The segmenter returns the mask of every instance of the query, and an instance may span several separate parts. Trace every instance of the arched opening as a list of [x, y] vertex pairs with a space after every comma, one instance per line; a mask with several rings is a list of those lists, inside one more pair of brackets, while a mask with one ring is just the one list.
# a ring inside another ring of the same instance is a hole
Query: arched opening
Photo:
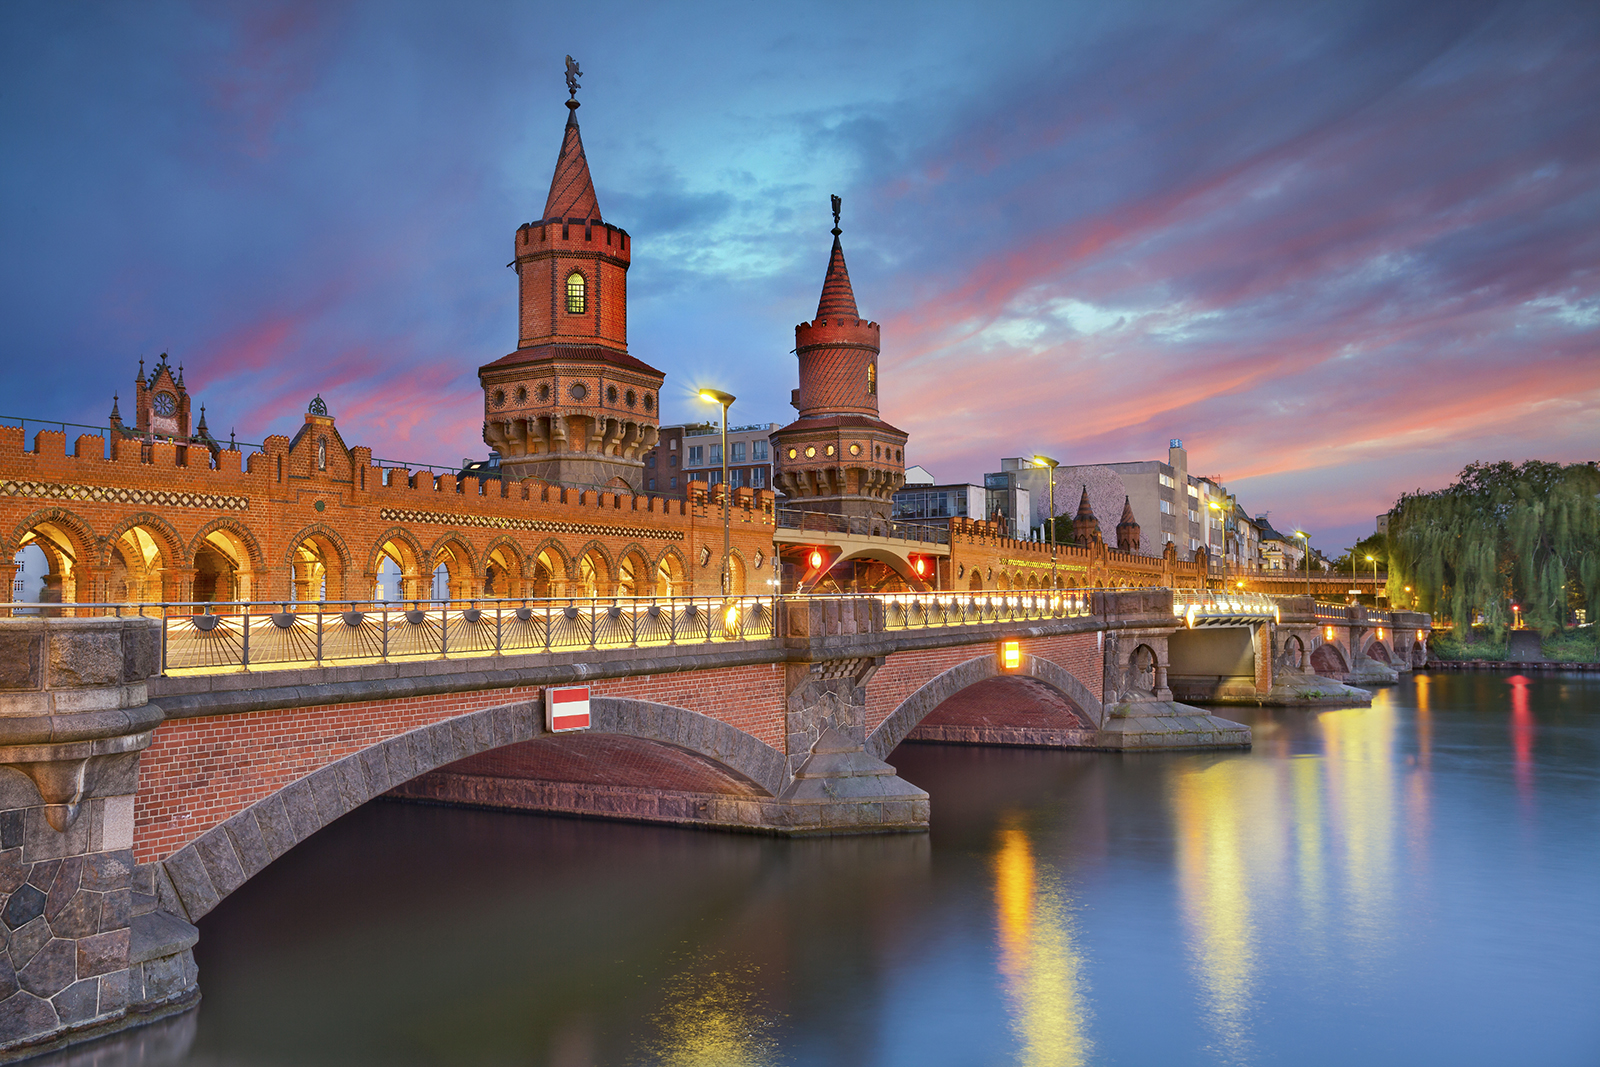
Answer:
[[210, 532], [194, 550], [193, 600], [200, 602], [248, 601], [253, 596], [252, 561], [245, 540], [234, 531], [223, 528]]
[[1393, 660], [1388, 650], [1381, 641], [1375, 641], [1366, 649], [1366, 655], [1375, 661], [1388, 666], [1393, 666]]
[[484, 593], [485, 597], [502, 598], [521, 596], [521, 556], [509, 545], [501, 542], [489, 555], [486, 563], [484, 577]]
[[1420, 669], [1426, 666], [1426, 651], [1421, 641], [1415, 640], [1411, 648], [1410, 656], [1412, 667]]
[[1012, 587], [1010, 576], [1002, 571], [996, 581], [996, 589], [1003, 591], [1009, 591]]
[[1313, 650], [1310, 660], [1313, 671], [1319, 674], [1331, 674], [1344, 673], [1348, 669], [1341, 651], [1336, 645], [1324, 643]]
[[440, 545], [434, 552], [433, 589], [433, 600], [466, 600], [476, 595], [473, 587], [471, 558], [464, 546], [453, 540]]
[[584, 314], [586, 310], [586, 289], [585, 278], [581, 272], [574, 271], [568, 275], [565, 282], [567, 311], [571, 314]]
[[534, 598], [548, 598], [562, 595], [565, 585], [566, 570], [558, 556], [547, 549], [541, 551], [534, 560], [529, 594]]
[[578, 579], [579, 595], [592, 598], [609, 594], [610, 576], [606, 561], [597, 550], [590, 550], [580, 559]]
[[1291, 634], [1285, 639], [1283, 648], [1282, 659], [1283, 666], [1289, 669], [1296, 670], [1304, 670], [1304, 645], [1299, 637]]
[[968, 584], [969, 591], [982, 591], [983, 587], [983, 581], [981, 573], [978, 569], [974, 568], [971, 572]]
[[1157, 660], [1155, 653], [1148, 645], [1141, 644], [1135, 648], [1129, 659], [1130, 681], [1133, 687], [1142, 692], [1154, 694], [1156, 688]]
[[155, 603], [163, 600], [165, 570], [169, 565], [163, 554], [161, 544], [150, 530], [142, 526], [134, 526], [123, 532], [114, 544], [107, 584], [109, 601], [121, 603]]
[[14, 602], [33, 603], [43, 602], [47, 579], [51, 573], [51, 558], [39, 544], [29, 541], [14, 556], [15, 571], [11, 598]]
[[680, 594], [684, 589], [683, 566], [677, 554], [669, 551], [658, 562], [655, 574], [655, 592], [657, 596], [666, 597]]
[[629, 551], [623, 556], [618, 568], [618, 595], [625, 597], [647, 596], [650, 592], [648, 581], [649, 569], [647, 563], [641, 554], [636, 551]]
[[408, 537], [392, 536], [384, 540], [376, 549], [372, 562], [372, 572], [374, 579], [373, 597], [376, 602], [391, 602], [419, 599], [429, 595], [431, 590], [424, 588], [430, 581], [422, 567], [418, 549]]
[[306, 537], [297, 544], [291, 554], [291, 572], [290, 591], [292, 600], [298, 602], [314, 602], [341, 598], [343, 590], [343, 559], [337, 546], [325, 535], [319, 533]]
[[743, 561], [737, 554], [730, 554], [727, 563], [728, 586], [726, 594], [732, 596], [744, 596], [746, 587], [746, 569]]
[[392, 556], [385, 552], [380, 557], [380, 561], [375, 577], [374, 600], [379, 603], [405, 600], [404, 573], [400, 565]]
[[1000, 675], [979, 681], [950, 696], [925, 717], [908, 735], [908, 739], [961, 743], [988, 743], [1010, 731], [1030, 731], [1092, 728], [1090, 716], [1056, 689], [1034, 678], [1015, 675]]

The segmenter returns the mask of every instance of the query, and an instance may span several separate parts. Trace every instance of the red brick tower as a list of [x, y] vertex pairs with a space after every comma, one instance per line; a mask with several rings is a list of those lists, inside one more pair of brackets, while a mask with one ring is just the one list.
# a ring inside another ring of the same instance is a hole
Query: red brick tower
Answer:
[[1102, 538], [1099, 524], [1088, 498], [1086, 485], [1084, 485], [1078, 510], [1072, 524], [1074, 541], [1081, 546], [1100, 542]]
[[659, 391], [664, 374], [628, 354], [626, 332], [626, 275], [632, 254], [628, 232], [602, 221], [576, 118], [576, 64], [569, 64], [569, 114], [543, 217], [516, 230], [513, 262], [519, 276], [520, 322], [518, 349], [478, 370], [485, 397], [484, 441], [501, 454], [501, 469], [508, 478], [536, 477], [558, 484], [625, 486], [634, 491], [643, 490], [643, 456], [658, 439]]
[[1118, 550], [1136, 553], [1140, 551], [1141, 539], [1141, 531], [1131, 508], [1130, 497], [1125, 496], [1125, 504], [1121, 519], [1116, 528]]
[[860, 319], [839, 236], [839, 197], [834, 197], [833, 247], [815, 319], [795, 327], [800, 384], [790, 400], [800, 413], [796, 421], [773, 434], [775, 486], [787, 495], [789, 507], [848, 516], [862, 533], [884, 529], [892, 512], [892, 494], [904, 484], [904, 447], [908, 434], [878, 419], [878, 365], [880, 330], [877, 323]]
[[[154, 436], [182, 442], [190, 439], [191, 401], [184, 385], [181, 365], [174, 374], [166, 353], [162, 353], [154, 370], [147, 376], [141, 359], [134, 400], [135, 430], [141, 436]], [[120, 414], [114, 412], [115, 428], [121, 428]]]

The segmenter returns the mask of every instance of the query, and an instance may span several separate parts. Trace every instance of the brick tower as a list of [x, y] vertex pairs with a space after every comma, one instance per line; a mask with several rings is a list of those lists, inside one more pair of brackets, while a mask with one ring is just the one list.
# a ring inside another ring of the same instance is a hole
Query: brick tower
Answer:
[[1088, 498], [1086, 485], [1084, 485], [1078, 510], [1072, 524], [1074, 543], [1081, 545], [1086, 545], [1096, 543], [1102, 540], [1099, 524]]
[[1117, 546], [1120, 551], [1136, 553], [1140, 551], [1141, 539], [1141, 531], [1131, 508], [1130, 498], [1125, 495], [1125, 504], [1121, 519], [1116, 528]]
[[643, 456], [658, 439], [659, 391], [664, 374], [627, 353], [627, 278], [632, 246], [627, 232], [602, 220], [576, 119], [576, 64], [568, 62], [569, 113], [543, 216], [515, 231], [513, 264], [519, 277], [519, 337], [517, 350], [479, 369], [485, 404], [484, 441], [501, 454], [501, 469], [508, 478], [537, 477], [556, 484], [624, 486], [636, 492], [643, 489]]
[[795, 327], [800, 382], [790, 401], [799, 411], [797, 420], [773, 434], [774, 485], [788, 496], [789, 507], [847, 516], [862, 533], [884, 529], [892, 512], [892, 494], [904, 484], [904, 446], [909, 435], [879, 419], [878, 385], [879, 325], [860, 318], [840, 242], [839, 197], [833, 197], [833, 244], [815, 320]]

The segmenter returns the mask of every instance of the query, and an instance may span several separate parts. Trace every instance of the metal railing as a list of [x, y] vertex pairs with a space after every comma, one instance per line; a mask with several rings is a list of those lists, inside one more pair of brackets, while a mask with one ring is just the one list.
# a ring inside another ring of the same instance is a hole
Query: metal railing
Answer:
[[1216, 591], [1173, 590], [1173, 615], [1190, 620], [1190, 626], [1197, 619], [1277, 619], [1279, 609], [1274, 598], [1266, 594], [1223, 590]]
[[[415, 660], [568, 653], [612, 649], [725, 644], [766, 640], [785, 635], [788, 610], [820, 611], [826, 632], [900, 631], [1089, 616], [1094, 610], [1092, 590], [1032, 593], [864, 594], [826, 596], [638, 597], [432, 601], [101, 603], [0, 603], [0, 616], [150, 617], [162, 621], [162, 673], [179, 674], [274, 670]], [[858, 618], [864, 607], [866, 617], [847, 626], [827, 625], [828, 616]]]
[[920, 523], [842, 515], [791, 508], [779, 508], [776, 512], [776, 526], [781, 529], [840, 533], [861, 536], [884, 536], [902, 540], [933, 544], [949, 544], [948, 524]]

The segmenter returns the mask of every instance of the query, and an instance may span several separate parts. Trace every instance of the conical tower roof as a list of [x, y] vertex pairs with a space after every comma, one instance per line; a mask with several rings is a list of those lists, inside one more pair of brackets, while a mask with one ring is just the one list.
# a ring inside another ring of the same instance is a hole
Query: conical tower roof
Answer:
[[1137, 525], [1135, 516], [1131, 508], [1131, 502], [1129, 497], [1125, 495], [1125, 504], [1124, 509], [1118, 526]]
[[1080, 498], [1080, 502], [1075, 519], [1097, 521], [1092, 509], [1088, 496], [1086, 484], [1085, 484]]
[[543, 217], [547, 219], [566, 218], [602, 219], [576, 119], [576, 101], [568, 101], [571, 106]]
[[840, 318], [859, 319], [859, 315], [837, 229], [836, 229], [828, 268], [815, 318], [832, 320]]

